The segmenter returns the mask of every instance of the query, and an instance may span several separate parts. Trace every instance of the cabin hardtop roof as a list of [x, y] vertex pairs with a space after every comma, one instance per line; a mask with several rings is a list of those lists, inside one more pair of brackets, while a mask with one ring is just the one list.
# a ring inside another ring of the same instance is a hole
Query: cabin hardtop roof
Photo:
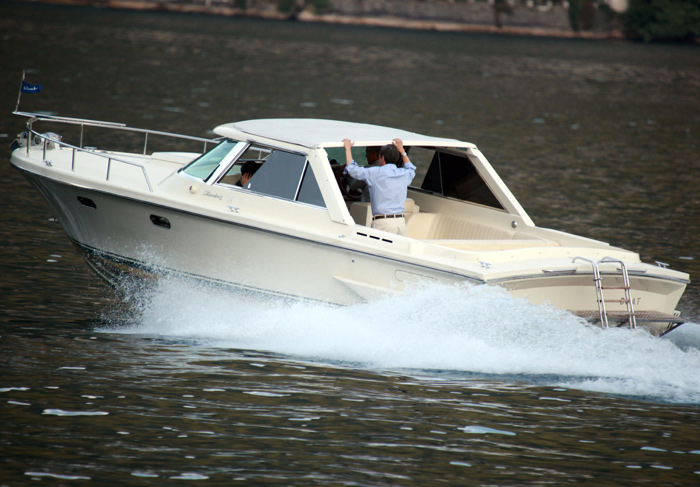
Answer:
[[261, 138], [294, 144], [310, 148], [331, 147], [343, 147], [342, 139], [348, 138], [354, 141], [356, 146], [381, 146], [389, 143], [395, 138], [400, 138], [406, 146], [460, 147], [467, 148], [476, 148], [473, 144], [452, 139], [427, 136], [399, 129], [369, 124], [319, 119], [290, 119], [262, 119], [242, 121], [220, 125], [213, 130], [216, 134], [236, 140], [248, 140], [252, 138]]

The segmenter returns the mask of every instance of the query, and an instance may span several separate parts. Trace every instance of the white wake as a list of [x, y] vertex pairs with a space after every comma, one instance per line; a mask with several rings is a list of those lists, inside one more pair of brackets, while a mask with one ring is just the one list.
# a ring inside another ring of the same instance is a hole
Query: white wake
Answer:
[[525, 380], [539, 380], [572, 388], [654, 398], [666, 401], [700, 404], [700, 325], [687, 324], [663, 338], [654, 337], [642, 330], [602, 329], [589, 325], [568, 313], [513, 298], [500, 288], [481, 286], [460, 288], [437, 285], [364, 304], [342, 307], [264, 300], [230, 294], [219, 290], [191, 285], [175, 280], [164, 280], [154, 289], [135, 298], [136, 312], [117, 328], [109, 327], [110, 332], [146, 334], [193, 340], [208, 346], [265, 351], [311, 360], [340, 364], [347, 363], [371, 369], [432, 370], [520, 376]]

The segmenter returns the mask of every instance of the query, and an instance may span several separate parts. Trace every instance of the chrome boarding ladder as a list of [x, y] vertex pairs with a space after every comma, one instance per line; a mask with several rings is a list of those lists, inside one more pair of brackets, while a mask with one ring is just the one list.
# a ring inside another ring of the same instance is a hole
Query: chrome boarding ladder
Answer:
[[[622, 303], [626, 304], [627, 314], [630, 328], [637, 328], [636, 316], [631, 295], [631, 289], [628, 272], [625, 263], [621, 260], [608, 257], [595, 261], [582, 257], [575, 257], [572, 261], [580, 260], [588, 262], [592, 266], [595, 286], [596, 290], [596, 298], [600, 316], [601, 325], [604, 329], [609, 327], [609, 321], [605, 303], [610, 302]], [[619, 274], [613, 274], [622, 276], [623, 286], [603, 286], [602, 279], [599, 266], [606, 263], [616, 263], [620, 265]], [[625, 298], [613, 300], [606, 300], [604, 294], [604, 290], [623, 290]]]

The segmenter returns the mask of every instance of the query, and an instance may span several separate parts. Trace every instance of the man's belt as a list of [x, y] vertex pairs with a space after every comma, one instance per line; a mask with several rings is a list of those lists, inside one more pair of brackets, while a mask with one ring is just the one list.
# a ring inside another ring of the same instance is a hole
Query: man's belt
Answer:
[[400, 214], [377, 215], [373, 216], [373, 220], [389, 218], [404, 218], [406, 214], [402, 213], [398, 213]]

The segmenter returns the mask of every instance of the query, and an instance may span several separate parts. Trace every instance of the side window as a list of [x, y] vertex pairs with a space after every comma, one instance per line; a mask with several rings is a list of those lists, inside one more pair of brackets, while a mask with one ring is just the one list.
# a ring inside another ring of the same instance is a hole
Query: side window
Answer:
[[242, 175], [243, 171], [255, 174], [262, 164], [270, 154], [272, 150], [251, 146], [239, 157], [235, 164], [231, 166], [221, 179], [217, 182], [229, 185], [242, 186]]
[[197, 178], [204, 180], [208, 179], [214, 171], [232, 150], [237, 144], [237, 142], [226, 139], [212, 149], [196, 159], [185, 167], [183, 171], [188, 174]]
[[483, 205], [498, 209], [504, 209], [499, 201], [479, 174], [469, 158], [439, 151], [435, 152], [421, 187], [423, 189], [450, 197]]
[[295, 200], [306, 161], [305, 156], [274, 150], [255, 174], [246, 187], [253, 191], [279, 197], [290, 200]]
[[307, 163], [305, 172], [297, 200], [309, 204], [317, 206], [325, 207], [322, 195], [316, 181], [311, 165]]
[[312, 169], [304, 155], [272, 149], [250, 146], [222, 178], [219, 183], [234, 185], [240, 185], [242, 169], [254, 165], [254, 172], [248, 183], [242, 186], [248, 190], [293, 201], [297, 201], [312, 205], [326, 207]]

